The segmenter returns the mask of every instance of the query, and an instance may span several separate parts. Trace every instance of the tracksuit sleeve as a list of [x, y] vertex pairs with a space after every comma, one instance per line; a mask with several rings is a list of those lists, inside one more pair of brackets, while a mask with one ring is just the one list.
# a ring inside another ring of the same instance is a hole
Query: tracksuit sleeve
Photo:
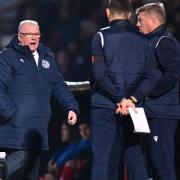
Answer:
[[75, 112], [77, 114], [79, 114], [79, 108], [77, 103], [73, 96], [73, 95], [67, 85], [64, 81], [64, 79], [62, 75], [58, 70], [54, 60], [52, 61], [54, 62], [52, 74], [53, 78], [52, 89], [52, 94], [55, 98], [59, 105], [63, 107], [63, 109], [67, 112], [71, 110]]
[[154, 98], [161, 96], [167, 92], [174, 87], [179, 82], [180, 78], [180, 48], [176, 45], [174, 41], [168, 38], [163, 38], [156, 49], [156, 54], [162, 73], [162, 75], [154, 89], [151, 95]]
[[96, 33], [92, 41], [92, 63], [93, 79], [95, 82], [95, 87], [100, 90], [101, 93], [105, 96], [109, 98], [115, 103], [119, 102], [124, 96], [114, 85], [109, 77], [106, 75], [107, 67], [106, 61], [103, 50], [103, 41], [101, 35], [100, 37], [100, 33]]
[[7, 120], [12, 117], [15, 111], [16, 111], [16, 107], [7, 95], [7, 93], [6, 89], [10, 81], [12, 81], [13, 77], [13, 70], [12, 66], [6, 57], [4, 57], [1, 53], [0, 58], [0, 119], [3, 120]]

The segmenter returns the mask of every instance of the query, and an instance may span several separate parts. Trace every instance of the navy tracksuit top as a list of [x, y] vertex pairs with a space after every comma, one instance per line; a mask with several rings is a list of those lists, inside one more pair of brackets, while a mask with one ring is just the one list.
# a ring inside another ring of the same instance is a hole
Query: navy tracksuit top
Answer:
[[149, 118], [157, 118], [164, 119], [162, 118], [173, 119], [180, 119], [180, 106], [179, 91], [180, 69], [180, 47], [178, 43], [172, 35], [167, 29], [165, 25], [161, 25], [151, 33], [147, 35], [147, 37], [150, 42], [156, 58], [156, 61], [158, 65], [159, 72], [161, 72], [161, 75], [159, 80], [157, 84], [149, 98], [145, 101], [145, 105], [144, 103], [146, 113]]
[[156, 69], [156, 64], [154, 61], [154, 57], [151, 48], [147, 39], [138, 32], [136, 30], [127, 20], [115, 20], [111, 22], [109, 27], [101, 29], [100, 31], [96, 33], [92, 41], [92, 59], [93, 79], [93, 83], [91, 103], [92, 107], [116, 108], [116, 103], [122, 100], [123, 97], [128, 97], [133, 95], [137, 98], [139, 102], [142, 101], [145, 96], [149, 95], [157, 80], [156, 79], [158, 72]]

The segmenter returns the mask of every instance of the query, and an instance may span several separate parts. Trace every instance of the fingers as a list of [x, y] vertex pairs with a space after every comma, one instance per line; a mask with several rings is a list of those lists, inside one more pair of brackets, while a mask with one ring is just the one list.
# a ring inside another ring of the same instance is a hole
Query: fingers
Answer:
[[120, 103], [117, 103], [117, 107], [116, 112], [117, 114], [120, 113], [124, 115], [125, 115], [129, 112], [127, 112], [128, 103], [127, 105], [128, 101], [128, 100], [124, 98], [123, 99]]
[[68, 116], [68, 122], [70, 125], [74, 125], [75, 124], [77, 120], [77, 116], [75, 112], [71, 111], [69, 111]]
[[117, 114], [121, 113], [121, 107], [118, 107], [115, 112]]
[[132, 101], [128, 99], [129, 102], [128, 107], [131, 107], [134, 111], [136, 114], [137, 112], [135, 105]]
[[132, 107], [135, 113], [138, 113], [138, 111], [137, 111], [135, 106]]
[[135, 107], [135, 105], [131, 100], [127, 99], [123, 99], [120, 103], [117, 103], [117, 108], [115, 112], [117, 113], [115, 114], [121, 113], [123, 115], [128, 115], [129, 113], [128, 108], [131, 107], [132, 107], [135, 112], [137, 113], [137, 111]]

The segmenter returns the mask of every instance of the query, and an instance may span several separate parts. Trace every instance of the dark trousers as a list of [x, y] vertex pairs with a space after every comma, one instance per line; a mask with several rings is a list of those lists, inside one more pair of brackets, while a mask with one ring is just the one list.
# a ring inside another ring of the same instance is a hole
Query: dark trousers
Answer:
[[7, 173], [6, 174], [6, 179], [9, 180], [37, 180], [38, 178], [39, 166], [40, 158], [39, 153], [35, 152], [18, 150], [8, 150], [6, 153], [6, 158], [5, 160]]
[[133, 133], [132, 123], [129, 118], [122, 118], [118, 115], [116, 115], [114, 109], [100, 108], [92, 108], [91, 117], [92, 138], [91, 139], [93, 154], [92, 178], [92, 180], [119, 180], [120, 162], [123, 158], [125, 152], [125, 159], [128, 170], [128, 180], [147, 180], [148, 178], [144, 163], [143, 154], [140, 147], [139, 140], [137, 135]]
[[130, 117], [123, 117], [123, 124], [124, 148], [124, 160], [127, 168], [128, 176], [128, 180], [149, 180], [144, 157], [144, 153], [142, 149], [142, 146], [140, 137], [138, 133], [133, 133], [134, 129], [134, 127], [132, 121]]
[[174, 141], [175, 133], [177, 125], [177, 120], [167, 119], [150, 119], [149, 122], [150, 129], [151, 133], [148, 135], [144, 135], [143, 139], [143, 143], [146, 151], [146, 154], [150, 169], [151, 172], [153, 177], [153, 180], [176, 180], [175, 169], [175, 164], [174, 160], [175, 152], [175, 143]]

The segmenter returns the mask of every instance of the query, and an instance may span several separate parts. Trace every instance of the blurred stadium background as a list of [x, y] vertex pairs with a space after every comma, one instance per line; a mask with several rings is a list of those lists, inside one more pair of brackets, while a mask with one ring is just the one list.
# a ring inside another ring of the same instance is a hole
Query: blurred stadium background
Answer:
[[[109, 0], [7, 0], [0, 0], [0, 49], [4, 48], [12, 37], [17, 34], [17, 27], [20, 20], [29, 19], [37, 20], [40, 24], [42, 36], [42, 41], [45, 45], [50, 46], [56, 58], [57, 64], [65, 79], [65, 81], [90, 81], [91, 71], [91, 62], [90, 51], [92, 37], [97, 30], [107, 25], [107, 20], [105, 16], [105, 9]], [[164, 1], [167, 12], [167, 22], [168, 26], [180, 43], [180, 0], [166, 0]], [[55, 102], [52, 99], [52, 104], [54, 111], [49, 129], [50, 139], [50, 146], [53, 151], [61, 146], [59, 139], [60, 134], [58, 128], [60, 121], [63, 117]], [[74, 94], [80, 105], [81, 113], [80, 117], [89, 121], [89, 101], [90, 93], [89, 86], [85, 88], [81, 86], [72, 89]], [[176, 135], [176, 152], [180, 152], [180, 127]], [[180, 153], [176, 153], [176, 162], [177, 172], [180, 173]], [[135, 8], [139, 5], [139, 0], [132, 0]], [[70, 85], [71, 89], [73, 86], [71, 83]], [[133, 18], [133, 23], [136, 21]], [[178, 173], [179, 178], [180, 180], [180, 176]]]

